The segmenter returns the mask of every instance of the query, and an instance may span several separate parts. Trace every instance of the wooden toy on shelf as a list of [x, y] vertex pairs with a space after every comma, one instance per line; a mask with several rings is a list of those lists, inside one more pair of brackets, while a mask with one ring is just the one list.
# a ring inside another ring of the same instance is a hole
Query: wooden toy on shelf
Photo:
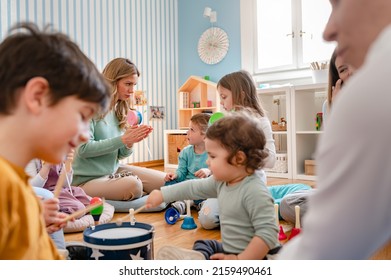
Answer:
[[286, 131], [287, 129], [287, 123], [284, 117], [281, 117], [280, 121], [278, 124], [277, 122], [273, 120], [272, 123], [272, 130], [275, 131]]

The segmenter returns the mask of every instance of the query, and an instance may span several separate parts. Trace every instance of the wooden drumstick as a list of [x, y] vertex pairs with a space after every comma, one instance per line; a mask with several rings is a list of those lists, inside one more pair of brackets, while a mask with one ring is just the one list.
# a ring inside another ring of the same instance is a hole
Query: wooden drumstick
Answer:
[[276, 202], [274, 205], [275, 213], [276, 220], [276, 224], [279, 228], [279, 206]]
[[54, 191], [54, 197], [57, 198], [58, 198], [63, 187], [65, 180], [66, 176], [66, 172], [64, 169], [60, 174], [59, 178], [56, 184]]
[[146, 206], [147, 205], [144, 205], [142, 206], [136, 210], [134, 211], [130, 211], [130, 213], [125, 216], [121, 218], [117, 219], [116, 223], [118, 226], [122, 225], [123, 221], [131, 217], [132, 216], [133, 216], [143, 210]]
[[72, 219], [77, 217], [82, 214], [87, 213], [104, 204], [104, 199], [103, 197], [102, 201], [99, 201], [93, 204], [89, 205], [84, 209], [81, 209], [69, 215], [65, 218], [61, 221], [63, 222], [66, 222]]

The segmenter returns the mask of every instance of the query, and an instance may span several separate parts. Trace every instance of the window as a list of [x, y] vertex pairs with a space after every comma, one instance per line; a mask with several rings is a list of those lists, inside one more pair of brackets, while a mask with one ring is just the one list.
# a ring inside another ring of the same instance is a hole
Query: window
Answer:
[[[241, 5], [241, 18], [246, 17], [251, 14], [252, 20], [246, 19], [241, 19], [242, 45], [242, 60], [243, 68], [252, 69], [253, 76], [262, 75], [279, 74], [284, 73], [285, 78], [294, 78], [308, 76], [309, 63], [313, 61], [328, 61], [335, 47], [335, 43], [325, 42], [322, 37], [323, 31], [331, 11], [331, 7], [328, 1], [302, 0], [242, 0]], [[243, 32], [247, 33], [243, 37]]]
[[257, 64], [256, 65], [257, 72], [270, 70], [274, 68], [291, 68], [293, 64], [293, 53], [294, 41], [293, 39], [297, 36], [293, 30], [292, 19], [292, 9], [291, 0], [257, 0], [256, 28], [257, 32], [256, 50], [255, 55]]

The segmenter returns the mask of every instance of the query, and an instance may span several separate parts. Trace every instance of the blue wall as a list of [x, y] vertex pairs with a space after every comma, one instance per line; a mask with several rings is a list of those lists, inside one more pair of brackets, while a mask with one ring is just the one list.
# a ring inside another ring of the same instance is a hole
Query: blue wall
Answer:
[[[210, 75], [210, 80], [216, 82], [223, 76], [228, 73], [241, 69], [240, 26], [240, 0], [178, 0], [178, 53], [179, 85], [183, 84], [190, 75], [203, 76]], [[229, 49], [227, 54], [223, 60], [219, 63], [214, 65], [209, 65], [203, 62], [198, 56], [197, 47], [199, 38], [204, 31], [211, 26], [209, 19], [203, 17], [204, 8], [208, 6], [217, 12], [217, 21], [214, 26], [221, 28], [228, 34], [229, 42]]]

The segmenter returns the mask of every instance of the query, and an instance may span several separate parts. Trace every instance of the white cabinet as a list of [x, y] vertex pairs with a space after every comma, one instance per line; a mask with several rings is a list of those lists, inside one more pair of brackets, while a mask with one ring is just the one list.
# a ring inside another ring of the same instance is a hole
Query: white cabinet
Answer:
[[305, 161], [308, 160], [314, 159], [316, 148], [322, 130], [316, 130], [316, 114], [322, 112], [322, 106], [327, 97], [327, 84], [312, 84], [310, 85], [296, 86], [292, 88], [291, 98], [292, 118], [292, 151], [293, 173], [293, 179], [311, 180], [315, 180], [317, 176], [313, 175], [305, 174]]
[[[322, 106], [327, 97], [327, 84], [311, 84], [298, 86], [288, 85], [274, 88], [262, 89], [257, 90], [260, 101], [267, 114], [270, 121], [277, 124], [272, 126], [277, 155], [277, 160], [274, 168], [270, 169], [266, 169], [267, 176], [289, 179], [310, 180], [316, 180], [316, 175], [308, 175], [308, 170], [314, 170], [313, 165], [305, 167], [305, 161], [313, 163], [317, 144], [322, 131], [316, 130], [316, 114], [322, 112]], [[187, 130], [183, 129], [188, 120], [187, 118], [180, 130], [165, 130], [164, 134], [164, 161], [165, 167], [172, 168], [177, 168], [177, 158], [181, 149], [188, 144], [186, 135]], [[194, 111], [186, 117], [190, 118]], [[186, 110], [179, 110], [180, 114]], [[220, 109], [216, 107], [212, 111]]]
[[[305, 174], [305, 171], [311, 169], [305, 167], [305, 161], [313, 159], [319, 137], [322, 132], [316, 129], [316, 114], [322, 112], [322, 106], [327, 97], [327, 84], [308, 84], [310, 85], [292, 86], [285, 86], [277, 88], [265, 89], [259, 89], [258, 94], [263, 106], [267, 112], [270, 121], [281, 122], [281, 118], [286, 119], [286, 131], [277, 130], [273, 130], [273, 137], [275, 141], [278, 159], [275, 168], [266, 172], [269, 177], [275, 177], [291, 179], [312, 180], [316, 180], [316, 176]], [[286, 168], [280, 168], [285, 164]], [[278, 129], [282, 127], [273, 126]], [[286, 159], [286, 163], [282, 162]]]
[[262, 105], [265, 110], [270, 121], [278, 124], [276, 125], [272, 125], [273, 137], [275, 141], [276, 151], [276, 163], [273, 169], [265, 169], [267, 176], [273, 177], [284, 178], [288, 179], [292, 178], [292, 162], [289, 153], [291, 150], [291, 135], [290, 131], [291, 123], [291, 117], [290, 98], [291, 86], [286, 86], [284, 87], [269, 89], [262, 89], [258, 90], [258, 96]]

